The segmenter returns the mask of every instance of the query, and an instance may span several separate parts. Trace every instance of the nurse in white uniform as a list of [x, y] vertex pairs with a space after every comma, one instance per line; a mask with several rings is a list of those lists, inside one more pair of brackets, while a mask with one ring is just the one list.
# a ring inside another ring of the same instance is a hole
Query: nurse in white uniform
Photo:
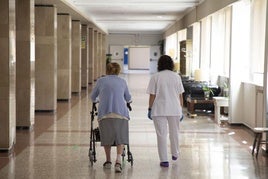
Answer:
[[166, 55], [164, 55], [159, 58], [158, 63], [158, 72], [154, 74], [151, 78], [147, 90], [148, 95], [149, 93], [149, 98], [148, 117], [153, 120], [157, 136], [158, 152], [160, 160], [160, 167], [169, 167], [167, 147], [167, 135], [169, 130], [169, 136], [171, 148], [171, 155], [172, 160], [177, 160], [179, 153], [179, 123], [181, 118], [183, 117], [182, 110], [183, 99], [182, 94], [184, 90], [181, 80], [181, 78], [177, 73], [173, 72], [174, 64], [172, 58]]

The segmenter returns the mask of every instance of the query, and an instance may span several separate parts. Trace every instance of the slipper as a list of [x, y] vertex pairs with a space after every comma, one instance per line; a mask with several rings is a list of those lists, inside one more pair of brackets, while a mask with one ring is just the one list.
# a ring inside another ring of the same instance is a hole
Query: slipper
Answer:
[[117, 173], [121, 173], [122, 172], [122, 168], [120, 163], [116, 163], [115, 166], [115, 172]]
[[108, 161], [107, 161], [103, 164], [103, 168], [107, 169], [111, 169], [112, 162]]
[[160, 166], [163, 167], [169, 167], [169, 162], [160, 162]]

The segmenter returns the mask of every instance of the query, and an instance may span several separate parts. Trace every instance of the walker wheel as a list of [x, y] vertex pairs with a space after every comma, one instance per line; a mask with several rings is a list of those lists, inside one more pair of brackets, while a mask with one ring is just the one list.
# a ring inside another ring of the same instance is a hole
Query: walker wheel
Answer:
[[93, 166], [94, 159], [93, 152], [91, 151], [89, 151], [89, 158], [91, 166]]
[[131, 164], [132, 167], [133, 165], [133, 157], [131, 152], [128, 152], [128, 162], [132, 163]]

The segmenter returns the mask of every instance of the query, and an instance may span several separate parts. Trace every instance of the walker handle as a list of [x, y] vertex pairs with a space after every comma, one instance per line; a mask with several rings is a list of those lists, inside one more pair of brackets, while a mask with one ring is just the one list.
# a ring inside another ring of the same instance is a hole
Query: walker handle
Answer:
[[129, 111], [132, 111], [132, 107], [131, 107], [130, 103], [127, 103], [127, 108], [128, 106]]
[[97, 106], [95, 105], [99, 102], [93, 102], [92, 107], [92, 112], [95, 111], [97, 111]]

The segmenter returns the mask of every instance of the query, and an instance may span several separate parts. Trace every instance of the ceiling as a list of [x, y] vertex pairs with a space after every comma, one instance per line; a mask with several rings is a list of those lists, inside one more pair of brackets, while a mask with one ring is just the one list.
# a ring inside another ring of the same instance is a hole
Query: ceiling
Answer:
[[66, 1], [77, 10], [84, 16], [103, 31], [107, 33], [134, 33], [132, 32], [141, 33], [150, 33], [161, 34], [178, 20], [183, 17], [186, 12], [194, 7], [204, 0], [64, 0]]

